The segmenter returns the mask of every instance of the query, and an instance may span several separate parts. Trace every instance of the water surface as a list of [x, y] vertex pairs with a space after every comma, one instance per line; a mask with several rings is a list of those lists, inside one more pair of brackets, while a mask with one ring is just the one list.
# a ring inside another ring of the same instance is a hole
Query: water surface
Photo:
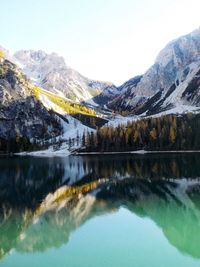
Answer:
[[[112, 267], [130, 266], [155, 267], [200, 266], [200, 154], [149, 154], [147, 155], [117, 155], [91, 156], [60, 158], [45, 158], [19, 157], [0, 159], [0, 266], [31, 267], [51, 266], [90, 267]], [[67, 185], [70, 189], [69, 194], [60, 197], [60, 189]]]

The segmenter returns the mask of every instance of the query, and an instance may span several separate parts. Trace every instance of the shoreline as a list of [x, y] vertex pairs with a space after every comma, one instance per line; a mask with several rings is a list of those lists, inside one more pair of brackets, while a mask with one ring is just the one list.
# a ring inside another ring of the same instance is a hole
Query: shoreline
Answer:
[[136, 151], [126, 151], [110, 152], [78, 152], [70, 154], [72, 155], [101, 155], [118, 154], [150, 154], [160, 154], [181, 153], [200, 153], [200, 150], [179, 150], [163, 151], [152, 151], [142, 150], [138, 150]]
[[109, 151], [103, 152], [79, 152], [75, 151], [71, 152], [67, 150], [53, 151], [44, 150], [42, 151], [25, 152], [13, 153], [12, 156], [24, 156], [43, 157], [62, 157], [75, 156], [94, 155], [111, 155], [130, 154], [136, 155], [155, 154], [170, 154], [195, 153], [200, 153], [200, 150], [178, 150], [164, 151], [166, 150], [160, 151], [149, 151], [145, 150], [127, 151], [119, 151], [111, 152], [113, 151], [107, 152]]

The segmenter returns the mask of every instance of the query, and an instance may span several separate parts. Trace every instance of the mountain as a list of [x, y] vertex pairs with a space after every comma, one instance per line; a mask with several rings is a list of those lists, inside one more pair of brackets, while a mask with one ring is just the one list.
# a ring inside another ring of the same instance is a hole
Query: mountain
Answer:
[[151, 66], [145, 74], [136, 76], [118, 87], [112, 84], [88, 79], [76, 71], [67, 66], [64, 59], [55, 53], [48, 54], [42, 51], [24, 50], [16, 52], [14, 56], [17, 62], [20, 64], [23, 71], [35, 84], [49, 91], [76, 102], [94, 106], [98, 105], [105, 106], [112, 110], [139, 115], [150, 115], [159, 113], [167, 110], [171, 110], [183, 112], [192, 110], [200, 104], [199, 87], [200, 63], [200, 28], [191, 33], [170, 42], [158, 55], [153, 66]]
[[[98, 116], [94, 110], [79, 103], [76, 103], [71, 100], [66, 98], [59, 90], [53, 93], [49, 90], [42, 89], [38, 87], [23, 73], [22, 69], [18, 67], [19, 63], [14, 57], [10, 56], [9, 52], [3, 48], [0, 48], [0, 122], [0, 151], [5, 153], [32, 150], [45, 150], [47, 154], [52, 153], [68, 153], [72, 147], [81, 145], [81, 137], [84, 133], [89, 132], [105, 124], [108, 121]], [[41, 60], [43, 54], [39, 53], [36, 59]], [[50, 63], [49, 68], [53, 67]], [[59, 67], [59, 63], [55, 66]], [[104, 85], [100, 84], [99, 87]]]
[[[34, 86], [27, 80], [25, 76], [16, 65], [1, 55], [0, 62], [0, 137], [1, 141], [0, 150], [7, 150], [9, 145], [5, 140], [13, 140], [12, 146], [10, 147], [11, 151], [17, 143], [22, 142], [27, 142], [31, 140], [38, 140], [51, 138], [61, 134], [62, 127], [59, 121], [53, 113], [49, 111], [43, 106], [41, 102], [37, 100], [33, 93]], [[7, 149], [3, 147], [7, 145]]]
[[[114, 94], [117, 89], [113, 84], [109, 83], [91, 80], [85, 77], [78, 72], [67, 66], [63, 57], [60, 56], [55, 53], [48, 54], [41, 50], [37, 51], [31, 50], [22, 50], [15, 53], [14, 57], [21, 67], [24, 73], [37, 85], [43, 88], [59, 95], [67, 98], [75, 102], [86, 102], [93, 105], [96, 105], [92, 99], [99, 94], [103, 93], [109, 96]], [[101, 104], [101, 100], [96, 99], [97, 104]]]
[[[110, 83], [91, 80], [67, 66], [64, 58], [54, 53], [48, 54], [43, 51], [24, 50], [16, 52], [13, 58], [5, 48], [0, 47], [4, 56], [0, 55], [0, 118], [1, 122], [0, 129], [0, 138], [6, 140], [14, 140], [10, 147], [15, 147], [17, 142], [28, 143], [34, 140], [41, 141], [49, 140], [51, 144], [60, 141], [65, 142], [64, 150], [71, 148], [71, 144], [67, 144], [67, 140], [72, 139], [73, 147], [77, 136], [79, 140], [75, 143], [81, 145], [80, 138], [87, 132], [93, 132], [97, 127], [101, 127], [110, 120], [109, 124], [115, 122], [123, 123], [129, 119], [135, 119], [131, 117], [116, 116], [112, 111], [123, 112], [123, 115], [140, 115], [145, 116], [162, 113], [184, 113], [194, 111], [199, 113], [200, 101], [200, 28], [193, 32], [171, 42], [160, 52], [152, 66], [142, 75], [136, 76], [118, 87]], [[4, 143], [0, 150], [7, 151], [8, 144]], [[23, 150], [28, 150], [26, 145]]]
[[183, 36], [171, 42], [160, 52], [155, 61], [155, 64], [146, 71], [143, 76], [136, 77], [125, 83], [120, 87], [123, 92], [107, 105], [111, 108], [130, 112], [134, 114], [144, 114], [148, 115], [158, 113], [165, 110], [176, 108], [187, 109], [187, 106], [200, 106], [200, 86], [199, 88], [200, 80], [200, 28], [189, 34], [184, 36]]

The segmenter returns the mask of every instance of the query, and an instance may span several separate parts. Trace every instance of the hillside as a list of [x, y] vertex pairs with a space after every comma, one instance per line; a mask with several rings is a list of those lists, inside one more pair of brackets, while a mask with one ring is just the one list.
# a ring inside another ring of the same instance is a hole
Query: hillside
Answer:
[[71, 116], [81, 122], [82, 124], [95, 129], [104, 125], [107, 121], [107, 120], [102, 118], [97, 115], [96, 111], [83, 105], [76, 103], [73, 102], [65, 98], [52, 93], [35, 86], [34, 89], [34, 93], [37, 99], [41, 101], [47, 109], [52, 110], [63, 120], [64, 119], [65, 121], [65, 116]]
[[36, 99], [33, 93], [33, 85], [26, 79], [25, 75], [21, 72], [17, 66], [5, 58], [1, 51], [0, 66], [0, 142], [0, 151], [14, 151], [20, 149], [33, 149], [33, 143], [60, 135], [62, 131], [62, 126], [54, 114], [46, 110], [42, 103]]
[[122, 93], [109, 103], [109, 107], [116, 110], [127, 111], [132, 114], [138, 114], [149, 115], [158, 113], [162, 111], [173, 109], [186, 110], [190, 110], [200, 105], [200, 97], [199, 99], [200, 90], [200, 29], [199, 29], [187, 35], [181, 37], [171, 42], [160, 52], [155, 61], [155, 64], [146, 71], [142, 76], [132, 79], [121, 86]]

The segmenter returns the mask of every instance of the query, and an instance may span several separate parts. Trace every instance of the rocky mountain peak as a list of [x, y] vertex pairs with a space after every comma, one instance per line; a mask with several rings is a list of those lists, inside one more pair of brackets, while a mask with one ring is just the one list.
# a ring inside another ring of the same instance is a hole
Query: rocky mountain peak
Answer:
[[88, 102], [93, 105], [93, 98], [98, 95], [105, 91], [109, 94], [111, 94], [115, 91], [116, 87], [112, 84], [91, 80], [85, 77], [75, 70], [67, 66], [64, 58], [55, 53], [48, 54], [40, 50], [39, 51], [27, 50], [23, 50], [15, 53], [16, 61], [20, 63], [25, 74], [37, 85], [45, 89], [76, 102], [90, 101]]
[[35, 50], [22, 50], [15, 53], [14, 56], [15, 59], [20, 62], [20, 64], [24, 65], [25, 70], [31, 67], [34, 68], [38, 67], [40, 69], [45, 67], [47, 68], [48, 66], [48, 71], [55, 70], [57, 70], [61, 68], [67, 68], [64, 58], [55, 53], [48, 54], [45, 52], [41, 50], [33, 51]]
[[156, 63], [163, 67], [167, 66], [172, 61], [173, 61], [176, 67], [184, 67], [189, 64], [195, 61], [200, 60], [200, 28], [187, 35], [185, 35], [177, 39], [170, 42], [158, 55], [155, 62]]
[[200, 52], [200, 28], [191, 33], [170, 42], [158, 55], [153, 66], [150, 67], [137, 84], [136, 86], [134, 82], [128, 82], [128, 89], [126, 89], [126, 83], [122, 87], [122, 91], [126, 91], [118, 97], [117, 102], [115, 101], [108, 104], [111, 108], [116, 107], [123, 110], [133, 110], [134, 113], [138, 114], [146, 112], [151, 109], [154, 113], [174, 107], [178, 105], [197, 105], [200, 101], [194, 97], [199, 95], [199, 86]]

